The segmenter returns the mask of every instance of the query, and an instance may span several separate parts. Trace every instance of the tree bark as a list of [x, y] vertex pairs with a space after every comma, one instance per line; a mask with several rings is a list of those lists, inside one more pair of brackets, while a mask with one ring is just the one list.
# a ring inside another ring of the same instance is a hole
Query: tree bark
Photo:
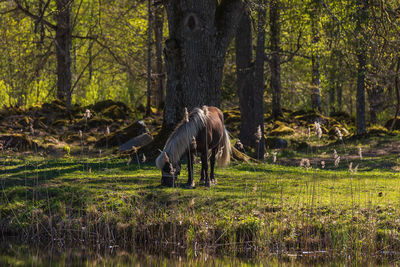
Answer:
[[332, 114], [336, 111], [335, 106], [335, 95], [338, 81], [336, 81], [337, 79], [336, 75], [337, 69], [337, 65], [336, 63], [337, 59], [335, 50], [332, 50], [330, 55], [330, 59], [331, 65], [329, 71], [329, 77], [328, 75], [329, 81], [329, 113]]
[[334, 79], [332, 72], [330, 75], [331, 76], [330, 79], [331, 79], [329, 87], [329, 113], [332, 114], [335, 112], [335, 91], [336, 83]]
[[365, 108], [365, 82], [366, 60], [366, 53], [365, 49], [362, 49], [357, 56], [358, 63], [357, 76], [357, 83], [356, 106], [356, 129], [357, 135], [362, 135], [366, 133], [366, 129]]
[[370, 123], [372, 124], [376, 124], [377, 122], [377, 113], [382, 111], [384, 108], [385, 103], [384, 94], [384, 89], [381, 85], [377, 84], [379, 85], [374, 85], [370, 87], [367, 91], [369, 105]]
[[264, 74], [265, 52], [265, 33], [266, 11], [266, 1], [264, 0], [258, 9], [257, 34], [256, 59], [255, 59], [254, 88], [255, 93], [254, 108], [256, 127], [260, 126], [262, 135], [259, 143], [257, 143], [255, 149], [257, 158], [260, 159], [264, 158], [265, 141], [264, 134]]
[[336, 95], [337, 107], [338, 111], [342, 111], [343, 106], [342, 101], [342, 86], [340, 82], [341, 81], [337, 81], [336, 86]]
[[357, 135], [362, 135], [366, 134], [365, 101], [365, 80], [367, 68], [367, 45], [366, 28], [362, 28], [367, 26], [368, 22], [368, 15], [367, 11], [368, 5], [368, 0], [357, 0], [357, 14], [356, 31], [358, 34], [358, 44], [356, 49], [357, 53], [357, 61], [358, 65], [357, 70], [357, 83], [356, 106], [356, 131]]
[[159, 109], [163, 107], [164, 103], [164, 85], [163, 62], [162, 56], [163, 36], [164, 14], [164, 8], [159, 5], [155, 11], [155, 25], [154, 29], [155, 37], [156, 59], [157, 84], [156, 86], [157, 90], [157, 106]]
[[148, 48], [147, 59], [147, 97], [146, 114], [148, 117], [151, 113], [151, 85], [152, 65], [152, 25], [153, 21], [152, 16], [152, 8], [151, 10], [152, 4], [152, 0], [148, 0], [148, 45], [147, 50]]
[[255, 103], [254, 66], [252, 52], [252, 30], [250, 18], [248, 12], [244, 11], [236, 31], [235, 43], [236, 53], [237, 90], [237, 94], [239, 98], [239, 102], [241, 119], [241, 123], [239, 137], [242, 143], [247, 146], [253, 146], [255, 142], [256, 123], [255, 119]]
[[320, 88], [321, 84], [320, 75], [320, 61], [318, 48], [317, 48], [319, 40], [319, 31], [317, 27], [316, 16], [316, 10], [314, 10], [311, 18], [312, 38], [312, 87], [313, 85], [311, 97], [312, 107], [313, 110], [317, 110], [320, 112], [322, 111], [321, 102], [321, 97]]
[[270, 67], [271, 73], [271, 79], [272, 101], [272, 116], [275, 118], [282, 116], [281, 97], [281, 70], [280, 44], [280, 12], [279, 8], [280, 3], [279, 0], [270, 0], [270, 29], [271, 51]]
[[390, 127], [390, 131], [392, 131], [395, 125], [397, 118], [399, 114], [400, 108], [400, 97], [399, 78], [400, 62], [400, 58], [398, 55], [397, 60], [397, 64], [395, 73], [395, 77], [394, 81], [396, 93], [396, 108], [394, 118]]
[[242, 5], [240, 0], [222, 0], [219, 5], [215, 0], [200, 1], [196, 0], [183, 0], [179, 1], [169, 1], [165, 4], [168, 19], [169, 37], [165, 44], [165, 56], [167, 72], [167, 79], [166, 98], [164, 110], [163, 130], [171, 131], [175, 125], [183, 116], [184, 107], [191, 109], [197, 106], [208, 105], [219, 106], [221, 95], [220, 89], [226, 49], [232, 39], [242, 11]]
[[57, 84], [57, 98], [61, 100], [66, 103], [67, 110], [70, 110], [71, 106], [71, 57], [72, 35], [72, 31], [70, 17], [70, 0], [56, 0], [57, 10], [57, 16], [56, 14], [57, 23], [55, 41], [57, 64], [57, 75], [58, 79]]

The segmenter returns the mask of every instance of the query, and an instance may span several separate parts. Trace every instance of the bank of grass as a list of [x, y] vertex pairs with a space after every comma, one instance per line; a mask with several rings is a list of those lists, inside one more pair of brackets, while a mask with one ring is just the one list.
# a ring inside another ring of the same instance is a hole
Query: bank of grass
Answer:
[[[151, 164], [141, 163], [139, 167], [134, 160], [129, 163], [127, 159], [107, 158], [86, 158], [82, 157], [50, 159], [39, 157], [13, 156], [4, 154], [1, 159], [1, 180], [0, 225], [3, 239], [14, 236], [26, 241], [45, 244], [51, 241], [62, 246], [78, 244], [93, 246], [115, 246], [126, 247], [135, 246], [153, 248], [165, 247], [184, 250], [190, 255], [202, 250], [232, 255], [245, 254], [300, 254], [315, 253], [326, 256], [378, 257], [397, 256], [400, 251], [400, 175], [389, 170], [360, 170], [356, 173], [349, 172], [345, 161], [337, 168], [330, 166], [326, 169], [315, 166], [310, 168], [290, 167], [270, 163], [233, 164], [225, 169], [217, 169], [218, 185], [209, 189], [198, 184], [195, 189], [189, 190], [182, 187], [168, 188], [160, 186], [160, 172]], [[186, 170], [178, 180], [182, 185], [186, 180]], [[199, 164], [195, 170], [196, 182], [199, 176]]]

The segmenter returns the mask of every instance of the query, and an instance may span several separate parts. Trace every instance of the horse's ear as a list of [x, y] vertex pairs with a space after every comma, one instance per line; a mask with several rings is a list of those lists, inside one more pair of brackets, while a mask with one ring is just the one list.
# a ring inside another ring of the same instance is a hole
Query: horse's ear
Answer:
[[205, 104], [204, 106], [203, 104], [202, 109], [206, 116], [210, 115], [209, 114], [208, 108]]
[[184, 113], [184, 120], [185, 122], [189, 122], [189, 114], [187, 109], [185, 106]]
[[169, 158], [166, 152], [163, 153], [165, 161], [165, 162], [169, 163], [169, 161], [170, 163]]

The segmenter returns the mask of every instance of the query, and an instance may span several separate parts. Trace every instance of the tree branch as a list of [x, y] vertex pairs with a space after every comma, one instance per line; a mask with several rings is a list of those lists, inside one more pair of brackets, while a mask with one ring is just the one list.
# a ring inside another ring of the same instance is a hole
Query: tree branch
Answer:
[[0, 15], [6, 15], [6, 14], [14, 12], [18, 10], [18, 7], [16, 7], [16, 8], [8, 10], [7, 10], [0, 12]]
[[79, 4], [78, 8], [76, 12], [75, 17], [73, 20], [72, 29], [74, 29], [76, 25], [78, 16], [83, 2], [83, 0], [81, 0]]
[[54, 30], [58, 29], [57, 28], [57, 26], [41, 18], [41, 16], [36, 15], [30, 12], [29, 10], [22, 6], [22, 4], [18, 1], [20, 0], [14, 0], [14, 4], [15, 2], [17, 6], [17, 9], [21, 11], [28, 16], [36, 20], [37, 21], [43, 21], [43, 23]]
[[49, 5], [50, 1], [51, 0], [48, 0], [43, 9], [44, 10], [40, 10], [40, 15], [38, 19], [37, 21], [36, 19], [35, 26], [35, 34], [37, 31], [37, 29], [40, 23], [43, 19], [45, 11]]
[[[84, 73], [90, 64], [90, 60], [85, 66], [79, 75], [77, 79], [74, 83], [70, 90], [70, 91], [72, 95], [73, 91], [82, 77]], [[93, 54], [92, 60], [98, 56], [105, 48], [103, 46], [94, 56]]]
[[287, 59], [281, 62], [281, 64], [283, 64], [289, 62], [293, 59], [294, 56], [296, 56], [301, 47], [300, 40], [301, 40], [302, 32], [300, 29], [299, 35], [297, 39], [297, 49], [294, 51], [289, 51], [287, 52], [289, 55]]

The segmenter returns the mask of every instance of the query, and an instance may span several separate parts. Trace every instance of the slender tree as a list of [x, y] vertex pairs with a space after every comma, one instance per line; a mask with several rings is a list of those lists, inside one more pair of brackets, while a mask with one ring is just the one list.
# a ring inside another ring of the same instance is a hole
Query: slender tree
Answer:
[[155, 11], [155, 22], [154, 29], [155, 37], [155, 41], [156, 71], [157, 77], [156, 82], [156, 86], [157, 90], [156, 91], [157, 107], [162, 108], [164, 104], [164, 83], [165, 77], [163, 67], [162, 51], [163, 45], [163, 38], [164, 16], [164, 7], [158, 4]]
[[365, 104], [365, 83], [367, 67], [367, 48], [368, 50], [367, 27], [369, 18], [368, 15], [368, 0], [357, 0], [357, 13], [356, 11], [357, 19], [356, 23], [357, 43], [356, 53], [357, 55], [357, 82], [356, 105], [356, 131], [357, 135], [362, 135], [366, 133], [366, 127]]
[[248, 10], [245, 10], [242, 16], [236, 31], [235, 41], [236, 55], [237, 88], [237, 93], [239, 100], [241, 120], [240, 132], [239, 137], [242, 143], [247, 146], [253, 146], [255, 143], [256, 122], [255, 111], [255, 95], [254, 72], [254, 65], [252, 51], [252, 28], [251, 21]]
[[148, 38], [147, 53], [148, 51], [147, 58], [147, 97], [146, 114], [148, 117], [151, 113], [151, 96], [152, 66], [152, 26], [153, 22], [152, 7], [152, 0], [148, 0], [148, 30], [147, 28], [148, 34]]
[[265, 33], [266, 13], [266, 9], [267, 1], [263, 0], [258, 7], [257, 11], [258, 15], [257, 24], [257, 32], [256, 55], [255, 61], [254, 88], [255, 96], [254, 105], [255, 109], [254, 111], [256, 126], [260, 126], [262, 135], [255, 148], [257, 158], [262, 159], [264, 156], [265, 143], [264, 132], [264, 74], [265, 52]]
[[320, 112], [322, 111], [321, 102], [321, 94], [320, 89], [321, 85], [320, 70], [320, 58], [318, 46], [319, 40], [318, 15], [319, 8], [318, 1], [313, 0], [312, 6], [313, 6], [311, 13], [311, 22], [312, 40], [311, 38], [312, 46], [312, 57], [311, 55], [312, 63], [312, 85], [313, 87], [311, 96], [312, 108]]
[[55, 43], [57, 63], [57, 73], [58, 77], [57, 86], [57, 98], [65, 102], [68, 111], [71, 107], [71, 76], [72, 78], [71, 69], [71, 57], [72, 37], [71, 12], [71, 0], [56, 0], [57, 12], [57, 25], [56, 30]]
[[280, 0], [270, 0], [270, 31], [271, 53], [271, 57], [269, 61], [270, 64], [271, 78], [272, 102], [272, 116], [275, 118], [282, 116], [281, 97], [281, 73], [280, 36]]
[[71, 87], [71, 80], [72, 76], [71, 71], [71, 58], [72, 36], [71, 9], [72, 0], [55, 0], [56, 8], [56, 20], [57, 24], [55, 25], [45, 19], [44, 15], [49, 6], [50, 1], [47, 1], [43, 8], [39, 10], [39, 13], [36, 13], [29, 8], [29, 4], [27, 2], [23, 2], [19, 0], [13, 0], [17, 8], [16, 10], [20, 10], [35, 21], [36, 25], [44, 25], [55, 32], [54, 42], [57, 62], [57, 98], [64, 102], [68, 111], [71, 107], [71, 96], [72, 92]]

